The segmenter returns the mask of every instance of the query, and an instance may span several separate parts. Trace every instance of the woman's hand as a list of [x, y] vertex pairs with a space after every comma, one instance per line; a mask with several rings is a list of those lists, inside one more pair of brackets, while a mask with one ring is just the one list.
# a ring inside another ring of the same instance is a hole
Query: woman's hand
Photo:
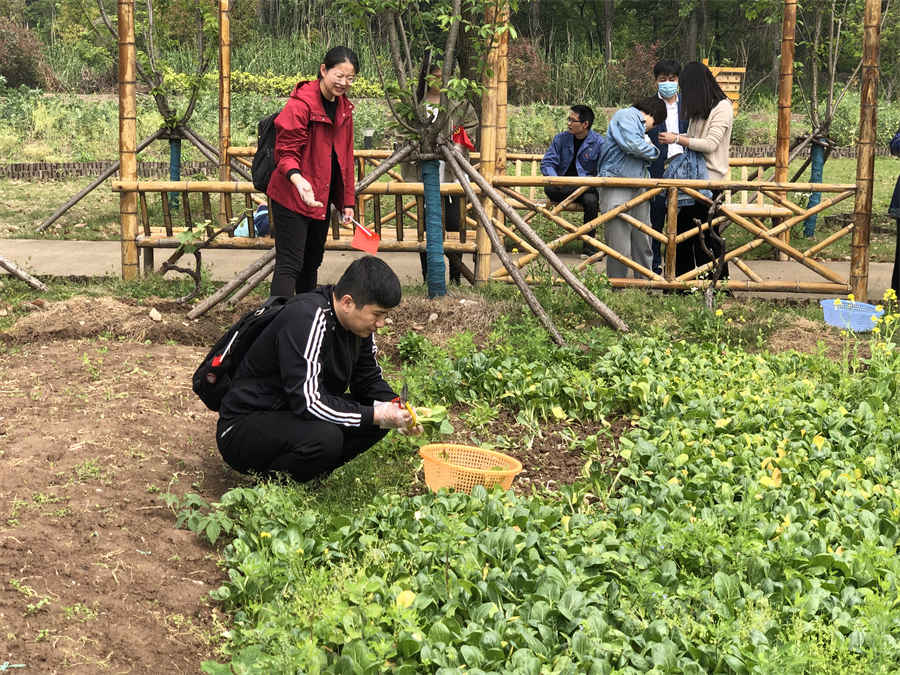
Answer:
[[311, 185], [302, 175], [298, 173], [291, 174], [291, 180], [297, 189], [301, 199], [307, 206], [314, 207], [320, 207], [324, 205], [321, 202], [317, 201]]
[[675, 134], [668, 132], [660, 132], [658, 137], [660, 144], [669, 144], [678, 142], [676, 139], [680, 140], [679, 138], [680, 134]]
[[343, 212], [343, 221], [345, 224], [349, 223], [354, 220], [354, 207], [344, 207]]

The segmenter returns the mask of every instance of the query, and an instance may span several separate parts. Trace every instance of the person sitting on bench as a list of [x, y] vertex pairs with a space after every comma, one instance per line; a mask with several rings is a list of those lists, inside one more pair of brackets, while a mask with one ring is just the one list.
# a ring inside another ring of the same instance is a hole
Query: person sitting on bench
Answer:
[[[542, 159], [540, 167], [543, 176], [596, 176], [599, 159], [604, 142], [603, 136], [591, 129], [594, 119], [594, 113], [590, 107], [578, 104], [570, 107], [567, 119], [567, 130], [556, 135]], [[595, 219], [598, 214], [598, 191], [594, 188], [589, 188], [575, 200], [583, 206], [585, 224]], [[557, 203], [562, 201], [576, 190], [578, 186], [568, 187], [547, 186], [544, 190], [549, 200]], [[596, 248], [584, 241], [582, 248], [582, 256], [587, 257], [596, 252]], [[590, 236], [595, 236], [595, 229], [589, 232]]]

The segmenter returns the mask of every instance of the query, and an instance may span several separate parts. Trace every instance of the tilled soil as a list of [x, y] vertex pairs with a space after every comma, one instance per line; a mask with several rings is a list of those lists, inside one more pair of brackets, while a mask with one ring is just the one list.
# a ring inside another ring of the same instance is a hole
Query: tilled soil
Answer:
[[[236, 309], [216, 309], [195, 322], [184, 318], [185, 308], [168, 301], [124, 301], [103, 297], [80, 297], [57, 303], [41, 303], [2, 336], [0, 355], [0, 664], [25, 665], [12, 673], [198, 672], [200, 661], [213, 657], [228, 622], [207, 595], [222, 581], [216, 550], [185, 530], [175, 528], [176, 515], [160, 496], [195, 492], [211, 503], [247, 479], [227, 469], [217, 454], [213, 438], [216, 417], [190, 391], [190, 374], [205, 352], [237, 315], [260, 301], [249, 298]], [[520, 492], [573, 482], [583, 471], [585, 457], [569, 449], [572, 434], [580, 438], [596, 435], [601, 463], [614, 472], [619, 465], [614, 441], [629, 426], [626, 419], [610, 419], [608, 424], [585, 424], [571, 420], [542, 425], [538, 433], [519, 424], [512, 413], [502, 411], [473, 431], [464, 422], [467, 411], [453, 409], [450, 414], [457, 431], [448, 441], [492, 444], [522, 460], [526, 470], [514, 483]], [[411, 330], [441, 344], [462, 330], [470, 330], [477, 345], [484, 342], [495, 319], [510, 307], [462, 294], [435, 301], [411, 297], [393, 314], [390, 330], [378, 340], [384, 355], [399, 364], [398, 340]], [[823, 333], [797, 325], [774, 336], [786, 348], [814, 348]]]

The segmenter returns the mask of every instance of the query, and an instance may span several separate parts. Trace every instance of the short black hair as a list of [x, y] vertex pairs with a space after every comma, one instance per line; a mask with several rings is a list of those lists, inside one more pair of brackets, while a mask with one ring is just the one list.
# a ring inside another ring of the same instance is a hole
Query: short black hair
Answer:
[[578, 115], [580, 121], [588, 124], [589, 129], [592, 125], [595, 117], [592, 109], [585, 105], [577, 104], [570, 107], [570, 109]]
[[649, 115], [654, 119], [654, 125], [658, 125], [666, 121], [667, 115], [667, 110], [665, 102], [657, 96], [652, 96], [640, 99], [634, 102], [632, 106]]
[[[322, 63], [327, 71], [340, 64], [348, 61], [353, 67], [356, 74], [360, 72], [359, 60], [357, 55], [351, 48], [344, 46], [336, 46], [328, 50], [322, 59]], [[321, 72], [318, 72], [318, 79], [322, 78]]]
[[401, 302], [401, 287], [399, 279], [393, 270], [382, 260], [373, 256], [365, 256], [352, 262], [346, 269], [337, 283], [334, 287], [334, 296], [339, 299], [346, 295], [350, 295], [356, 307], [360, 308], [368, 304], [376, 304], [386, 309], [396, 307]]
[[679, 76], [681, 71], [681, 66], [679, 62], [671, 59], [663, 59], [656, 63], [653, 69], [653, 74], [654, 78], [658, 78], [661, 75], [672, 75]]

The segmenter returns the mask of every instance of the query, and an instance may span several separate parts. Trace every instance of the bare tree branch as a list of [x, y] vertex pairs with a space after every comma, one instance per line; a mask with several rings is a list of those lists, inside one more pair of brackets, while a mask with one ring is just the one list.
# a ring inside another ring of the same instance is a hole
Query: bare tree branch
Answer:
[[155, 29], [153, 11], [153, 4], [152, 0], [146, 0], [148, 16], [148, 23], [145, 32], [145, 39], [147, 43], [147, 54], [149, 63], [151, 70], [154, 74], [159, 73], [157, 62], [153, 37]]
[[397, 12], [396, 16], [399, 33], [403, 47], [407, 69], [407, 75], [408, 79], [412, 79], [414, 76], [414, 70], [408, 41], [404, 24], [401, 13]]
[[[390, 96], [385, 94], [385, 99], [396, 122], [412, 134], [418, 135], [419, 130], [408, 124], [398, 113]], [[377, 73], [383, 90], [387, 92], [383, 70], [381, 65], [376, 57], [375, 61]], [[374, 55], [376, 52], [374, 41], [374, 31], [368, 31], [368, 33], [371, 51]], [[395, 70], [399, 65], [394, 60]], [[398, 77], [402, 76], [402, 73], [398, 71]], [[391, 49], [393, 61], [393, 45]]]
[[[389, 12], [386, 16], [386, 26], [388, 35], [389, 49], [392, 62], [398, 78], [398, 84], [401, 89], [406, 89], [408, 85], [407, 79], [402, 57], [400, 51], [399, 39], [397, 33], [397, 24], [395, 12]], [[370, 33], [370, 40], [373, 38]]]

